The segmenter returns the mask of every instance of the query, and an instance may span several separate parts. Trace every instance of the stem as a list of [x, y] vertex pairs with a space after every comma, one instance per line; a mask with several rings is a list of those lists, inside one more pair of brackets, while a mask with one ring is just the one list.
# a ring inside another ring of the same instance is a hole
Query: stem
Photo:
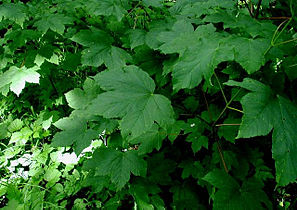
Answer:
[[239, 93], [241, 89], [241, 87], [236, 93], [230, 100], [226, 105], [216, 120], [212, 125], [213, 126], [214, 126], [224, 113], [229, 106]]
[[220, 89], [225, 102], [227, 105], [227, 101], [228, 102], [222, 87], [218, 77], [217, 76], [214, 70], [214, 75], [219, 85], [219, 87]]
[[245, 113], [243, 111], [229, 106], [227, 108], [241, 113]]
[[274, 46], [278, 46], [284, 44], [286, 44], [293, 41], [297, 41], [297, 38], [296, 38], [289, 40], [277, 43], [278, 44], [274, 44]]
[[220, 156], [221, 159], [224, 167], [225, 172], [228, 174], [229, 173], [228, 169], [226, 165], [226, 163], [224, 159], [223, 153], [222, 153], [220, 144], [218, 140], [217, 141], [217, 146]]
[[216, 127], [227, 126], [239, 126], [241, 124], [219, 124], [215, 125]]
[[209, 107], [205, 94], [203, 90], [202, 88], [202, 90], [203, 96], [206, 104], [209, 116], [209, 117], [212, 122], [212, 117]]
[[288, 20], [292, 18], [290, 17], [263, 17], [258, 19], [262, 20]]

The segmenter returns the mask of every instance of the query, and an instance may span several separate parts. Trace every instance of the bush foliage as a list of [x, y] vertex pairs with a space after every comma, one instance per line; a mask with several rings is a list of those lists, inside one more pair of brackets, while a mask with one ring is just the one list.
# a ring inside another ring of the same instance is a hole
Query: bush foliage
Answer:
[[237, 209], [294, 209], [297, 204], [296, 180], [297, 176], [297, 56], [296, 47], [297, 39], [296, 16], [297, 6], [294, 0], [176, 0], [49, 0], [13, 1], [3, 0], [0, 4], [0, 164], [0, 206], [4, 209], [212, 209]]

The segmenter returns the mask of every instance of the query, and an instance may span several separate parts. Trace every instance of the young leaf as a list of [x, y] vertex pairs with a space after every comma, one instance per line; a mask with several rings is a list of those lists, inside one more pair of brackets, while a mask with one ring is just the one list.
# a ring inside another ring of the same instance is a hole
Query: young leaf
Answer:
[[0, 88], [3, 88], [4, 86], [9, 85], [11, 91], [13, 91], [18, 97], [20, 93], [21, 93], [25, 86], [25, 82], [32, 83], [39, 83], [39, 80], [40, 74], [35, 71], [39, 70], [40, 69], [36, 66], [27, 69], [25, 66], [19, 68], [15, 66], [12, 66], [0, 76]]
[[0, 5], [0, 20], [1, 22], [3, 18], [6, 19], [8, 19], [14, 21], [18, 24], [22, 26], [25, 20], [27, 19], [26, 14], [25, 12], [26, 8], [22, 3], [13, 4], [9, 3], [2, 3], [4, 4]]

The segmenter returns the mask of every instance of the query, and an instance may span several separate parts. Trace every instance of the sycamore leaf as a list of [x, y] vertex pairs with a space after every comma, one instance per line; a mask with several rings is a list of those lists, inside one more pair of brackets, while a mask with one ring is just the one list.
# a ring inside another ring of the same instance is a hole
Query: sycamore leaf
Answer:
[[90, 30], [82, 30], [73, 36], [71, 40], [80, 44], [88, 48], [82, 51], [82, 64], [85, 65], [97, 67], [104, 63], [108, 68], [113, 69], [120, 68], [124, 66], [127, 61], [131, 60], [131, 56], [124, 50], [118, 47], [112, 46], [113, 39], [105, 32], [98, 29], [93, 28]]
[[192, 45], [196, 41], [194, 35], [194, 28], [190, 22], [188, 21], [182, 20], [178, 20], [173, 26], [171, 31], [169, 31], [161, 32], [158, 37], [157, 37], [160, 42], [164, 43], [159, 48], [162, 52], [166, 54], [173, 53], [183, 53], [186, 48], [187, 50], [187, 47]]
[[24, 5], [20, 3], [14, 4], [8, 3], [4, 3], [0, 5], [0, 21], [2, 21], [2, 19], [8, 19], [14, 21], [18, 24], [22, 26], [24, 22], [27, 18], [26, 16], [25, 9], [26, 9]]
[[128, 34], [129, 34], [129, 38], [131, 47], [131, 49], [133, 49], [138, 46], [143, 45], [145, 43], [145, 39], [146, 33], [144, 30], [138, 29], [133, 29], [135, 30], [130, 30]]
[[58, 128], [62, 130], [61, 132], [56, 133], [52, 141], [52, 146], [57, 147], [62, 147], [69, 146], [73, 144], [75, 145], [74, 149], [76, 154], [79, 155], [82, 151], [84, 149], [90, 145], [92, 140], [98, 138], [98, 137], [101, 132], [96, 130], [90, 129], [87, 128], [87, 122], [83, 119], [74, 119], [70, 117], [68, 118], [63, 118], [53, 124]]
[[242, 103], [244, 113], [237, 138], [248, 138], [256, 136], [267, 135], [273, 128], [272, 141], [272, 155], [275, 160], [276, 174], [276, 180], [280, 186], [285, 186], [291, 182], [295, 182], [297, 177], [297, 166], [296, 162], [297, 146], [297, 141], [296, 143], [297, 135], [296, 133], [297, 127], [296, 121], [297, 117], [297, 106], [287, 99], [281, 96], [275, 96], [269, 87], [257, 81], [250, 79], [244, 79], [243, 82], [229, 81], [226, 84], [230, 86], [238, 86], [251, 91], [251, 93], [246, 94], [241, 100], [241, 105]]
[[100, 89], [97, 84], [96, 81], [89, 78], [87, 78], [84, 83], [83, 88], [83, 90], [79, 88], [76, 88], [66, 93], [65, 96], [69, 106], [74, 109], [86, 109], [87, 107], [94, 98], [100, 93]]
[[220, 63], [224, 61], [229, 61], [234, 59], [234, 55], [232, 46], [227, 45], [224, 41], [224, 37], [214, 35], [209, 38], [198, 41], [194, 46], [190, 48], [183, 54], [175, 65], [173, 69], [173, 81], [174, 89], [177, 90], [184, 88], [193, 88], [199, 85], [203, 77], [208, 82], [213, 74], [215, 67]]
[[0, 76], [0, 88], [2, 88], [7, 85], [9, 85], [11, 91], [12, 91], [18, 96], [22, 91], [25, 87], [25, 82], [32, 83], [39, 83], [39, 80], [40, 74], [36, 72], [40, 68], [36, 66], [27, 69], [25, 66], [19, 68], [15, 66], [12, 66]]
[[140, 143], [140, 145], [138, 149], [138, 151], [140, 155], [152, 152], [154, 148], [158, 150], [161, 148], [163, 140], [164, 140], [166, 136], [166, 132], [158, 129], [160, 128], [155, 124], [154, 124], [151, 129], [142, 135], [133, 139], [129, 140], [129, 142], [135, 144]]
[[138, 209], [148, 209], [146, 210], [152, 209], [156, 209], [165, 210], [164, 204], [163, 200], [159, 197], [158, 193], [162, 192], [161, 191], [159, 187], [155, 184], [150, 182], [146, 179], [137, 178], [131, 185], [129, 190], [130, 192], [133, 196], [137, 205]]
[[40, 20], [39, 20], [34, 24], [37, 28], [37, 29], [43, 33], [45, 33], [50, 29], [55, 32], [60, 33], [58, 34], [63, 34], [65, 29], [65, 25], [69, 24], [73, 24], [73, 19], [69, 17], [67, 17], [62, 14], [46, 14], [42, 16]]
[[124, 9], [123, 1], [119, 0], [101, 0], [99, 1], [95, 0], [91, 0], [85, 2], [86, 7], [89, 14], [93, 15], [114, 16], [116, 17], [118, 21], [122, 21], [121, 20], [127, 12], [125, 8]]
[[256, 72], [265, 63], [265, 59], [264, 55], [266, 50], [267, 50], [270, 45], [270, 39], [256, 38], [258, 39], [252, 39], [241, 37], [239, 38], [234, 38], [230, 39], [230, 43], [229, 44], [234, 46], [235, 50], [235, 61], [236, 61], [250, 74]]
[[163, 0], [143, 0], [143, 4], [148, 7], [150, 6], [155, 7], [162, 7]]
[[[243, 183], [241, 187], [236, 180], [225, 172], [221, 170], [215, 169], [207, 174], [203, 179], [208, 182], [212, 185], [219, 189], [215, 193], [213, 199], [214, 200], [213, 207], [214, 210], [229, 210], [236, 209], [240, 210], [267, 209], [271, 209], [271, 204], [267, 196], [263, 190], [263, 183], [253, 178], [247, 179]], [[261, 203], [265, 204], [266, 208], [263, 207]]]
[[151, 129], [155, 121], [162, 126], [173, 123], [173, 110], [169, 100], [162, 95], [154, 94], [155, 86], [154, 82], [147, 73], [134, 66], [129, 66], [122, 69], [106, 71], [98, 74], [97, 80], [101, 88], [106, 91], [93, 100], [88, 110], [92, 113], [108, 118], [121, 118], [120, 125], [120, 129], [124, 135], [132, 134], [133, 138]]
[[127, 182], [128, 182], [130, 178], [130, 174], [132, 173], [136, 176], [146, 176], [147, 165], [145, 161], [137, 155], [137, 151], [132, 151], [122, 152], [115, 150], [107, 148], [100, 148], [93, 153], [93, 158], [89, 160], [84, 164], [84, 168], [89, 169], [95, 169], [95, 175], [104, 176], [109, 176], [112, 183], [116, 184], [117, 190], [122, 189]]

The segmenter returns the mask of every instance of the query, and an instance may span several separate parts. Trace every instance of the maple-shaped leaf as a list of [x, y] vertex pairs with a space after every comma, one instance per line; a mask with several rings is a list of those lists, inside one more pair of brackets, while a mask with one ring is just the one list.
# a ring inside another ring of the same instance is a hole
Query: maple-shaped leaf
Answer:
[[159, 48], [162, 52], [166, 54], [173, 53], [183, 53], [186, 48], [187, 50], [187, 47], [192, 45], [196, 41], [194, 37], [194, 28], [190, 22], [183, 20], [178, 20], [173, 26], [171, 31], [169, 31], [161, 32], [158, 37], [157, 37], [160, 42], [164, 43]]
[[[212, 185], [219, 189], [215, 193], [213, 199], [214, 200], [213, 207], [214, 210], [222, 210], [220, 209], [227, 210], [236, 209], [240, 210], [267, 209], [271, 209], [272, 207], [270, 202], [267, 196], [263, 190], [263, 183], [254, 178], [246, 179], [240, 187], [239, 183], [236, 180], [225, 172], [219, 169], [215, 169], [202, 178], [208, 182]], [[265, 204], [266, 208], [263, 207], [262, 204]]]
[[138, 46], [143, 45], [145, 42], [146, 32], [144, 30], [138, 29], [133, 29], [135, 30], [130, 30], [128, 31], [130, 43], [131, 49], [133, 49]]
[[133, 138], [151, 129], [155, 121], [162, 126], [173, 123], [173, 110], [168, 99], [162, 95], [158, 94], [154, 94], [155, 84], [152, 78], [150, 78], [148, 74], [135, 66], [129, 66], [122, 69], [105, 71], [98, 74], [97, 80], [101, 88], [106, 91], [93, 100], [88, 110], [92, 113], [108, 118], [121, 118], [120, 125], [121, 132], [125, 135], [132, 134]]
[[24, 88], [26, 82], [31, 83], [39, 83], [39, 80], [40, 74], [36, 72], [40, 68], [36, 66], [35, 66], [31, 68], [27, 68], [24, 66], [20, 68], [16, 67], [17, 66], [12, 66], [0, 76], [0, 88], [2, 88], [7, 85], [9, 85], [11, 91], [12, 91], [18, 96]]
[[148, 7], [150, 6], [160, 8], [158, 7], [162, 7], [162, 3], [165, 1], [161, 0], [143, 0], [143, 4]]
[[239, 86], [252, 92], [245, 95], [241, 100], [244, 114], [242, 119], [237, 138], [247, 138], [266, 135], [273, 129], [272, 140], [272, 155], [275, 160], [276, 174], [276, 180], [280, 186], [284, 186], [291, 182], [295, 182], [297, 177], [297, 166], [296, 162], [297, 146], [297, 132], [296, 134], [297, 126], [296, 122], [297, 116], [297, 106], [287, 99], [280, 95], [275, 96], [269, 87], [255, 80], [247, 78], [242, 81], [244, 82], [229, 81], [224, 84], [231, 86]]
[[42, 15], [41, 19], [34, 23], [34, 26], [36, 26], [38, 30], [42, 32], [42, 33], [46, 33], [49, 29], [60, 34], [63, 34], [65, 29], [65, 25], [68, 25], [73, 24], [73, 19], [62, 14], [49, 14], [51, 13]]
[[250, 74], [255, 72], [260, 69], [261, 66], [264, 65], [265, 61], [265, 55], [264, 55], [266, 51], [270, 45], [270, 39], [259, 38], [253, 39], [241, 37], [234, 37], [230, 39], [229, 45], [233, 45], [235, 50], [235, 55], [234, 59]]
[[119, 22], [121, 20], [127, 12], [125, 8], [126, 4], [125, 5], [125, 1], [119, 0], [99, 0], [101, 1], [93, 0], [89, 0], [84, 3], [86, 6], [87, 12], [91, 15], [96, 15], [111, 16], [115, 16]]
[[218, 64], [224, 61], [230, 61], [234, 59], [234, 54], [233, 47], [224, 42], [225, 38], [220, 35], [216, 34], [207, 38], [203, 38], [199, 41], [192, 47], [188, 48], [185, 52], [179, 59], [176, 63], [173, 68], [173, 81], [174, 89], [177, 90], [184, 88], [193, 88], [199, 85], [203, 78], [208, 82], [213, 74], [215, 69]]
[[160, 188], [155, 184], [150, 182], [146, 179], [141, 178], [137, 178], [130, 186], [129, 190], [135, 200], [135, 201], [137, 205], [137, 209], [165, 209], [164, 205], [165, 205], [163, 200], [162, 200], [158, 194], [159, 193], [161, 192]]
[[82, 30], [73, 36], [71, 40], [80, 44], [88, 48], [82, 51], [82, 64], [85, 65], [97, 67], [104, 63], [108, 68], [113, 69], [119, 68], [124, 66], [128, 60], [131, 60], [131, 56], [124, 50], [120, 48], [113, 46], [112, 45], [113, 40], [110, 35], [105, 32], [98, 29], [93, 28], [90, 30]]
[[138, 151], [140, 155], [152, 152], [154, 148], [155, 149], [159, 150], [161, 148], [163, 140], [165, 139], [166, 135], [166, 134], [165, 130], [159, 130], [159, 128], [155, 123], [150, 130], [140, 136], [137, 137], [130, 140], [129, 141], [130, 143], [135, 144], [140, 143], [140, 145], [138, 149]]
[[116, 150], [108, 148], [100, 148], [94, 152], [92, 159], [88, 160], [84, 165], [84, 169], [95, 169], [95, 175], [104, 176], [109, 176], [112, 183], [116, 184], [117, 190], [121, 190], [128, 181], [129, 181], [131, 173], [137, 176], [146, 176], [147, 164], [143, 159], [137, 155], [137, 151], [132, 150], [132, 151], [123, 152]]
[[65, 96], [69, 106], [74, 109], [79, 110], [85, 109], [91, 102], [100, 92], [100, 88], [99, 88], [97, 83], [95, 80], [88, 78], [87, 78], [84, 83], [83, 88], [84, 89], [76, 88], [66, 93]]
[[0, 21], [2, 21], [2, 19], [6, 19], [11, 20], [22, 26], [24, 22], [27, 18], [26, 13], [26, 7], [21, 3], [12, 4], [10, 3], [4, 3], [0, 5]]
[[77, 118], [67, 117], [69, 118], [63, 118], [53, 124], [58, 128], [62, 130], [61, 132], [56, 133], [52, 141], [52, 146], [57, 147], [62, 147], [69, 146], [73, 144], [75, 144], [75, 145], [74, 149], [76, 154], [79, 155], [83, 149], [84, 149], [90, 145], [92, 140], [98, 138], [98, 137], [101, 132], [96, 130], [90, 129], [87, 128], [87, 124], [86, 120]]
[[7, 44], [12, 51], [13, 51], [20, 47], [25, 46], [27, 42], [38, 38], [40, 37], [40, 33], [38, 31], [34, 30], [22, 29], [18, 29], [20, 30], [13, 30], [6, 33], [4, 39], [6, 42], [6, 46]]

